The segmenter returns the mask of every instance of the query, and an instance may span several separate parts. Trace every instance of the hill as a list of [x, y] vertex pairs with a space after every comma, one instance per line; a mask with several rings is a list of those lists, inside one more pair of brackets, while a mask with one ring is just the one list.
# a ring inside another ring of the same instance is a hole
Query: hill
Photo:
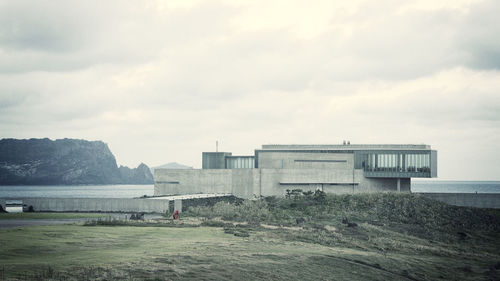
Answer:
[[159, 166], [151, 167], [151, 172], [154, 173], [154, 170], [157, 169], [193, 169], [193, 167], [180, 164], [176, 162], [169, 162], [171, 163], [164, 164]]
[[64, 139], [52, 140], [46, 138], [42, 139], [0, 139], [0, 184], [9, 185], [61, 185], [66, 184], [70, 185], [77, 184], [150, 184], [154, 182], [153, 177], [147, 166], [143, 163], [134, 169], [123, 167], [118, 168], [115, 157], [103, 141], [90, 141], [74, 139]]

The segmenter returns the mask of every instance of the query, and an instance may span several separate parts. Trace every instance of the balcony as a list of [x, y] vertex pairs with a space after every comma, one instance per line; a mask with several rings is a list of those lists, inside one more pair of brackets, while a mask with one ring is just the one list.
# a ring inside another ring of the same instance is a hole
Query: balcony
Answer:
[[405, 170], [400, 168], [375, 168], [371, 169], [366, 167], [364, 171], [364, 176], [368, 178], [431, 178], [431, 169], [428, 167], [417, 168], [413, 167], [409, 167]]

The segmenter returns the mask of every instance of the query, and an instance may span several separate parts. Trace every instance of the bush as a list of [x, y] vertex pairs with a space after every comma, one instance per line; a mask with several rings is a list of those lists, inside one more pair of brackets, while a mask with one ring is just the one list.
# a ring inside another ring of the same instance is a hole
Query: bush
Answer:
[[269, 216], [269, 211], [266, 200], [244, 200], [240, 205], [232, 204], [224, 202], [219, 202], [212, 206], [202, 206], [192, 207], [188, 209], [188, 213], [192, 215], [208, 218], [220, 217], [224, 220], [232, 220], [239, 221], [256, 222], [265, 221]]
[[297, 217], [304, 217], [309, 221], [340, 222], [342, 217], [347, 217], [352, 221], [363, 222], [411, 224], [429, 230], [435, 229], [466, 228], [470, 229], [475, 228], [494, 230], [500, 230], [500, 222], [498, 214], [488, 210], [452, 206], [414, 194], [396, 193], [376, 193], [328, 195], [321, 191], [317, 191], [312, 195], [308, 193], [296, 197], [294, 192], [290, 191], [290, 198], [267, 197], [259, 200], [245, 200], [240, 204], [232, 204], [220, 201], [213, 206], [201, 206], [188, 208], [188, 212], [192, 215], [209, 218], [219, 217], [224, 220], [243, 221], [254, 223], [266, 222], [275, 224], [294, 225]]

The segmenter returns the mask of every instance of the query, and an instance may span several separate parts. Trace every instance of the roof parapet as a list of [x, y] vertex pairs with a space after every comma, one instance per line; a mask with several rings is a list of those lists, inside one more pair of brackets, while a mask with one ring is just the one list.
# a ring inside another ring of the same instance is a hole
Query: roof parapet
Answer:
[[262, 146], [262, 150], [372, 150], [370, 149], [377, 150], [430, 150], [432, 146], [424, 144], [356, 144], [336, 145], [314, 144], [267, 144]]

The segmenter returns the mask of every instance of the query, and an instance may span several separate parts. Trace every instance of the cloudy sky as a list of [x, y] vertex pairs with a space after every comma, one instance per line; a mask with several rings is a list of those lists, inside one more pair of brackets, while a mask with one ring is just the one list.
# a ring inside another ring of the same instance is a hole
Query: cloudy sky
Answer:
[[247, 155], [263, 143], [298, 143], [339, 144], [345, 139], [355, 143], [426, 143], [438, 150], [439, 179], [500, 180], [500, 4], [496, 1], [481, 0], [363, 1], [281, 1], [259, 0], [237, 1], [80, 1], [56, 0], [44, 1], [0, 0], [0, 138], [74, 138], [105, 141], [121, 165], [136, 166], [141, 162], [154, 166], [174, 161], [196, 167], [201, 167], [201, 151], [214, 151], [217, 139], [221, 150]]

